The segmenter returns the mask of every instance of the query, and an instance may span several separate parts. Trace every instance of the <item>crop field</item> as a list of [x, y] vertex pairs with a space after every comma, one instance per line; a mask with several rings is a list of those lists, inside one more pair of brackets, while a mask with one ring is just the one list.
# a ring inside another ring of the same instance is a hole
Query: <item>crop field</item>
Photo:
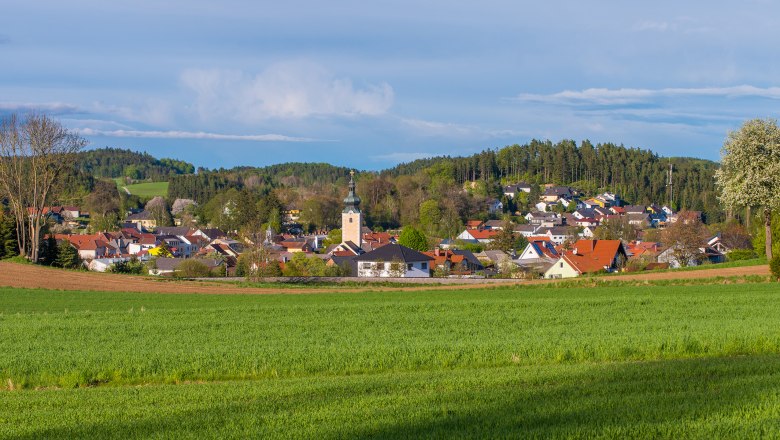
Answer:
[[539, 288], [518, 287], [474, 290], [342, 293], [283, 295], [170, 295], [143, 293], [57, 291], [0, 288], [0, 436], [21, 438], [234, 437], [322, 438], [509, 437], [736, 438], [777, 437], [780, 433], [780, 290], [776, 283], [724, 285]]

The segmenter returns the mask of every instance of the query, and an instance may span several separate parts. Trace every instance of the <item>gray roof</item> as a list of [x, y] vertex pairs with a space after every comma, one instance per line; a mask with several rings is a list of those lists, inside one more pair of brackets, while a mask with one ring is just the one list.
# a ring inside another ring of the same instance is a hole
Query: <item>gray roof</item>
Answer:
[[156, 235], [161, 235], [186, 236], [191, 229], [187, 227], [158, 227], [155, 232]]
[[153, 215], [148, 211], [141, 211], [141, 212], [133, 214], [131, 214], [126, 217], [126, 221], [130, 221], [153, 220]]
[[361, 255], [355, 257], [353, 261], [381, 261], [388, 262], [397, 260], [405, 263], [427, 261], [434, 260], [434, 258], [413, 249], [397, 244], [388, 244], [386, 245]]

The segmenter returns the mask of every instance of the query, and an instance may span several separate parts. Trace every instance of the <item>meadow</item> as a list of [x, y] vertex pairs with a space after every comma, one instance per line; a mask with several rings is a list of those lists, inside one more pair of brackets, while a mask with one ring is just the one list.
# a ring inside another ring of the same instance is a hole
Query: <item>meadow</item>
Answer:
[[118, 183], [119, 189], [126, 188], [131, 194], [136, 195], [142, 198], [151, 198], [157, 196], [165, 197], [167, 194], [169, 182], [148, 182], [125, 185], [120, 180]]
[[587, 437], [748, 437], [780, 435], [780, 306], [775, 282], [720, 285], [527, 288], [519, 287], [476, 290], [258, 295], [176, 295], [0, 289], [0, 436], [29, 437], [247, 437], [481, 437], [532, 436]]

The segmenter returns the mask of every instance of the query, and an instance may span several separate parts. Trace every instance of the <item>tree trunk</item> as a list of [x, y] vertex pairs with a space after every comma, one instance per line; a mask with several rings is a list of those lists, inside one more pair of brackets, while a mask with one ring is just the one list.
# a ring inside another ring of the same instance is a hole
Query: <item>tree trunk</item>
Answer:
[[771, 209], [765, 206], [764, 211], [765, 235], [765, 248], [767, 260], [770, 261], [772, 260], [772, 241], [771, 218]]

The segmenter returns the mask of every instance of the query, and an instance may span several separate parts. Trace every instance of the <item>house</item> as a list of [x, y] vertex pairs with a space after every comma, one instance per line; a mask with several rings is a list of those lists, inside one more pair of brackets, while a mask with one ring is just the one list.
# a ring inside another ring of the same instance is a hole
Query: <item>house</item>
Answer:
[[543, 212], [529, 212], [525, 217], [529, 224], [537, 226], [551, 227], [563, 224], [563, 218], [555, 213]]
[[533, 235], [539, 227], [534, 225], [528, 224], [524, 224], [520, 225], [515, 225], [513, 229], [514, 232], [519, 234], [527, 238]]
[[417, 278], [426, 277], [430, 277], [430, 265], [434, 258], [413, 249], [397, 244], [389, 244], [355, 257], [353, 259], [357, 264], [358, 269], [357, 274], [358, 277], [411, 277]]
[[550, 240], [536, 239], [530, 242], [513, 262], [527, 271], [532, 271], [539, 274], [544, 273], [560, 256], [558, 252]]
[[531, 193], [531, 185], [526, 183], [522, 182], [521, 183], [510, 185], [504, 186], [503, 191], [504, 195], [511, 198], [515, 198], [520, 192]]
[[460, 234], [455, 238], [466, 240], [476, 240], [480, 243], [490, 243], [496, 235], [500, 233], [500, 230], [484, 229], [471, 229], [473, 230], [466, 229]]
[[535, 240], [529, 242], [522, 252], [518, 256], [515, 261], [517, 263], [527, 260], [534, 260], [545, 259], [554, 260], [559, 258], [559, 254], [550, 240], [535, 239]]
[[149, 229], [155, 228], [158, 225], [152, 213], [144, 210], [140, 212], [128, 215], [124, 222], [136, 224], [138, 228]]
[[545, 228], [541, 228], [536, 231], [536, 235], [540, 235], [549, 237], [552, 242], [558, 245], [562, 244], [571, 237], [570, 230], [568, 227], [560, 226], [554, 226], [556, 227]]
[[577, 240], [572, 251], [564, 252], [559, 259], [544, 272], [544, 277], [549, 279], [574, 277], [589, 273], [595, 273], [604, 271], [609, 272], [622, 268], [628, 258], [621, 240]]
[[490, 199], [486, 201], [487, 206], [487, 210], [489, 214], [494, 214], [502, 212], [504, 207], [502, 202], [500, 200], [496, 199]]
[[626, 250], [629, 260], [636, 260], [650, 262], [656, 262], [661, 249], [661, 244], [657, 242], [633, 241], [626, 245]]
[[667, 263], [669, 267], [674, 269], [686, 266], [698, 266], [704, 263], [721, 263], [725, 261], [725, 255], [722, 253], [711, 247], [705, 245], [699, 248], [695, 255], [690, 256], [688, 260], [684, 265], [682, 261], [679, 261], [679, 257], [675, 253], [675, 247], [670, 247], [658, 254], [657, 261], [659, 263]]
[[437, 248], [434, 251], [422, 252], [426, 255], [433, 257], [432, 268], [434, 270], [438, 268], [446, 271], [452, 275], [472, 275], [474, 272], [485, 269], [481, 262], [476, 258], [472, 252], [465, 250], [444, 250]]
[[571, 187], [565, 186], [553, 186], [546, 188], [544, 192], [541, 197], [541, 201], [552, 202], [557, 202], [560, 198], [564, 197], [571, 200], [576, 196], [576, 192]]
[[578, 235], [583, 238], [587, 239], [591, 239], [595, 237], [595, 233], [597, 226], [584, 226], [581, 231]]
[[558, 201], [552, 202], [543, 200], [535, 204], [534, 206], [538, 211], [543, 212], [553, 211], [556, 206], [558, 206]]
[[484, 225], [483, 221], [479, 220], [468, 220], [465, 225], [467, 230], [468, 229], [483, 229]]
[[647, 212], [647, 210], [646, 206], [642, 205], [627, 205], [623, 207], [625, 211], [626, 214], [642, 214]]
[[484, 222], [483, 226], [485, 229], [498, 230], [503, 230], [503, 227], [505, 222], [501, 220], [489, 220], [485, 222]]
[[588, 208], [592, 208], [590, 209], [597, 207], [606, 208], [608, 203], [604, 200], [599, 198], [591, 198], [586, 200], [582, 203]]
[[651, 221], [650, 214], [646, 213], [629, 213], [625, 215], [629, 224], [640, 227], [641, 228], [645, 228], [651, 225]]
[[212, 241], [218, 239], [222, 239], [227, 238], [227, 234], [219, 229], [215, 228], [205, 228], [203, 229], [199, 229], [192, 233], [191, 235], [197, 236], [198, 235], [205, 237], [207, 240]]
[[295, 240], [293, 241], [283, 241], [279, 243], [287, 252], [294, 253], [300, 252], [309, 253], [313, 252], [313, 247], [308, 241], [304, 240]]

